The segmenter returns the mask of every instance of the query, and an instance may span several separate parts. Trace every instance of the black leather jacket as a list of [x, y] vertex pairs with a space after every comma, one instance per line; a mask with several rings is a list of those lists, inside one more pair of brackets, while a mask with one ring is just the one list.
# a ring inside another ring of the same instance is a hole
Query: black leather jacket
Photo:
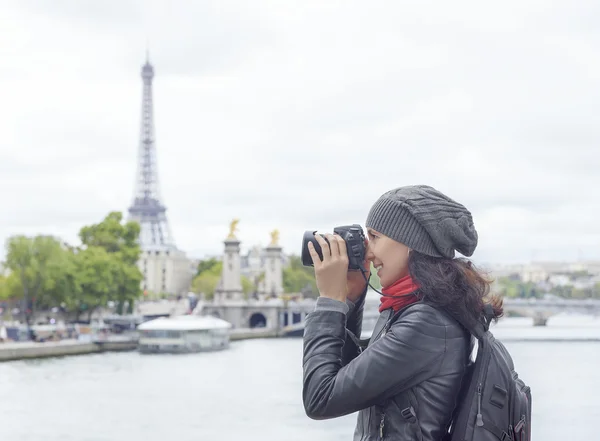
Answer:
[[361, 352], [355, 334], [360, 336], [364, 298], [347, 315], [334, 308], [318, 307], [307, 316], [304, 333], [303, 383], [303, 400], [306, 413], [311, 419], [328, 419], [359, 411], [354, 441], [393, 440], [440, 441], [447, 427], [456, 402], [470, 347], [470, 335], [455, 321], [444, 313], [422, 302], [408, 306], [387, 330], [387, 325], [393, 310], [382, 311], [367, 348]]

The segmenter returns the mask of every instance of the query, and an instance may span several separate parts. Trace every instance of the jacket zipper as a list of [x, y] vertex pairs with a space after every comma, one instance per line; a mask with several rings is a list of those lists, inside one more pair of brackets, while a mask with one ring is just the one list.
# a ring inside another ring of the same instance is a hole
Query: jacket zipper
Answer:
[[379, 428], [379, 439], [382, 440], [383, 440], [384, 435], [385, 419], [385, 417], [386, 415], [384, 411], [381, 416], [381, 418]]
[[478, 397], [478, 403], [476, 419], [476, 425], [480, 427], [483, 426], [483, 421], [481, 411], [482, 391], [482, 387], [481, 383], [479, 383], [477, 391]]

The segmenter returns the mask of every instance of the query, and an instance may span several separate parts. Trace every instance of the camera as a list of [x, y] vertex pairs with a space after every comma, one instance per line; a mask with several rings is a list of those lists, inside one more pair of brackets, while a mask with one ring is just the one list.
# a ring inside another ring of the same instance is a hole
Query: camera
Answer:
[[[356, 223], [352, 225], [335, 227], [333, 232], [343, 238], [346, 244], [347, 251], [349, 262], [348, 271], [357, 271], [363, 269], [366, 251], [365, 240], [365, 236], [362, 227]], [[321, 259], [323, 259], [322, 249], [315, 237], [316, 231], [305, 231], [303, 238], [301, 258], [304, 266], [313, 266], [312, 259], [308, 249], [308, 243], [312, 242], [315, 249]], [[323, 234], [320, 235], [329, 243]]]

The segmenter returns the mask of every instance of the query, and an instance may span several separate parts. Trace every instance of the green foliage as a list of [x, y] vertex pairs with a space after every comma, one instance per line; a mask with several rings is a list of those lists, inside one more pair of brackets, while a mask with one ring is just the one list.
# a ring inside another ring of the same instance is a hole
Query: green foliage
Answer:
[[317, 296], [318, 292], [315, 279], [313, 267], [304, 267], [299, 256], [294, 255], [290, 257], [288, 266], [283, 269], [283, 287], [285, 293], [298, 293], [303, 292], [309, 296]]
[[203, 272], [212, 270], [215, 266], [221, 264], [221, 268], [222, 266], [222, 262], [221, 262], [215, 258], [211, 258], [206, 260], [201, 260], [198, 265], [197, 270], [196, 276], [200, 276]]
[[[521, 282], [518, 278], [510, 277], [499, 277], [495, 287], [496, 293], [511, 298], [539, 298], [546, 292], [541, 289], [531, 282]], [[600, 284], [596, 284], [595, 286], [583, 289], [578, 289], [571, 285], [559, 286], [554, 286], [549, 289], [549, 293], [564, 298], [580, 299], [591, 298], [600, 298]], [[588, 273], [582, 272], [578, 274], [584, 278]]]
[[23, 294], [23, 289], [20, 281], [16, 273], [12, 272], [8, 276], [4, 277], [3, 284], [3, 288], [0, 288], [3, 294], [0, 294], [0, 298], [9, 299], [17, 299], [22, 298]]
[[[87, 278], [82, 280], [82, 285], [91, 289], [90, 293], [86, 294], [87, 299], [84, 303], [90, 308], [101, 306], [111, 299], [117, 301], [117, 313], [131, 312], [134, 303], [141, 294], [140, 285], [143, 277], [137, 266], [141, 251], [138, 242], [140, 226], [137, 222], [131, 222], [123, 223], [123, 215], [119, 212], [110, 212], [102, 222], [82, 228], [79, 235], [84, 247], [80, 257], [82, 266], [88, 269]], [[95, 272], [100, 278], [100, 274], [107, 278], [105, 282], [91, 282], [90, 276]], [[124, 311], [125, 305], [129, 306], [128, 311]], [[90, 305], [91, 297], [95, 299]], [[90, 274], [90, 268], [95, 269]]]
[[195, 277], [192, 283], [192, 292], [199, 294], [204, 294], [206, 299], [209, 300], [214, 297], [214, 293], [218, 284], [220, 280], [221, 275], [216, 275], [209, 272], [204, 273]]
[[590, 288], [580, 289], [576, 288], [570, 285], [564, 286], [557, 286], [553, 287], [550, 291], [551, 293], [560, 297], [567, 298], [579, 299], [592, 298], [600, 298], [600, 284], [596, 284]]
[[50, 308], [59, 305], [72, 305], [82, 294], [80, 265], [78, 256], [72, 248], [66, 248], [57, 259], [58, 266], [56, 265], [57, 270], [53, 273], [52, 278], [46, 286], [44, 299], [46, 303], [45, 307]]
[[115, 260], [104, 248], [98, 247], [90, 247], [77, 254], [76, 264], [78, 268], [80, 292], [78, 296], [67, 300], [67, 308], [81, 313], [86, 312], [90, 314], [94, 309], [104, 306], [115, 293], [117, 266]]
[[[192, 291], [198, 294], [203, 293], [208, 300], [213, 298], [216, 289], [221, 279], [223, 265], [222, 261], [210, 257], [210, 259], [199, 261], [197, 274], [192, 283]], [[246, 297], [256, 289], [255, 283], [246, 276], [241, 276], [241, 280], [242, 290]]]
[[94, 246], [103, 248], [109, 253], [118, 254], [121, 260], [126, 263], [135, 264], [139, 258], [140, 254], [140, 249], [137, 242], [140, 232], [140, 225], [136, 222], [132, 222], [122, 223], [123, 217], [120, 212], [110, 212], [102, 222], [89, 226], [83, 227], [80, 231], [79, 236], [84, 246], [89, 247]]
[[496, 292], [501, 295], [511, 298], [539, 298], [543, 293], [540, 289], [539, 290], [533, 282], [524, 282], [507, 277], [501, 277], [497, 279]]
[[223, 266], [223, 262], [212, 257], [211, 259], [200, 261], [198, 265], [198, 269], [197, 276], [207, 273], [213, 274], [221, 276]]
[[9, 299], [12, 297], [10, 292], [9, 285], [8, 277], [1, 275], [0, 276], [0, 301]]
[[53, 285], [53, 278], [60, 270], [60, 264], [63, 250], [59, 241], [49, 236], [37, 236], [32, 238], [24, 236], [15, 236], [8, 239], [6, 245], [6, 265], [13, 272], [20, 282], [26, 321], [29, 325], [31, 317], [35, 311], [37, 300], [41, 305], [50, 301], [45, 292]]
[[211, 299], [214, 297], [214, 293], [221, 279], [223, 263], [213, 258], [200, 262], [198, 266], [198, 272], [192, 283], [192, 291], [198, 294], [203, 293], [206, 299]]
[[135, 300], [139, 297], [142, 275], [137, 266], [140, 250], [137, 240], [140, 229], [139, 224], [132, 222], [122, 223], [122, 213], [112, 212], [102, 222], [81, 228], [80, 235], [83, 244], [81, 248], [70, 247], [49, 236], [38, 236], [34, 237], [16, 236], [9, 238], [6, 244], [7, 257], [6, 265], [11, 271], [11, 276], [0, 279], [0, 298], [21, 298], [26, 311], [25, 319], [28, 323], [36, 308], [48, 309], [59, 305], [78, 316], [85, 311], [90, 315], [96, 308], [104, 306], [110, 300], [116, 301], [119, 306], [118, 312], [122, 312], [125, 304], [131, 309]]
[[247, 295], [251, 293], [255, 290], [255, 284], [247, 277], [242, 275], [241, 277], [241, 281], [242, 289], [244, 294]]

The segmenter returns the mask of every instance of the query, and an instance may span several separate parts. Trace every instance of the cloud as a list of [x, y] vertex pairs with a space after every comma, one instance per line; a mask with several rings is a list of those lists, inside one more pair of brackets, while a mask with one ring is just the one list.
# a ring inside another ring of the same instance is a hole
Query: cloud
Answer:
[[296, 252], [304, 230], [364, 221], [370, 206], [385, 190], [402, 185], [427, 182], [465, 204], [473, 213], [481, 240], [474, 258], [492, 263], [538, 259], [600, 259], [600, 238], [594, 223], [600, 215], [597, 199], [600, 134], [597, 123], [599, 110], [600, 38], [595, 30], [600, 7], [593, 1], [552, 4], [536, 0], [495, 4], [476, 2], [385, 2], [365, 8], [361, 2], [199, 2], [129, 1], [92, 4], [66, 0], [53, 2], [6, 2], [0, 8], [0, 48], [4, 56], [0, 74], [0, 180], [6, 213], [0, 220], [0, 239], [18, 233], [52, 232], [74, 242], [79, 226], [99, 221], [109, 210], [127, 210], [134, 191], [142, 87], [139, 73], [148, 40], [155, 71], [154, 96], [159, 182], [177, 244], [192, 256], [220, 253], [230, 219], [240, 217], [240, 237], [246, 247], [269, 240], [268, 232], [277, 227], [287, 252]]

